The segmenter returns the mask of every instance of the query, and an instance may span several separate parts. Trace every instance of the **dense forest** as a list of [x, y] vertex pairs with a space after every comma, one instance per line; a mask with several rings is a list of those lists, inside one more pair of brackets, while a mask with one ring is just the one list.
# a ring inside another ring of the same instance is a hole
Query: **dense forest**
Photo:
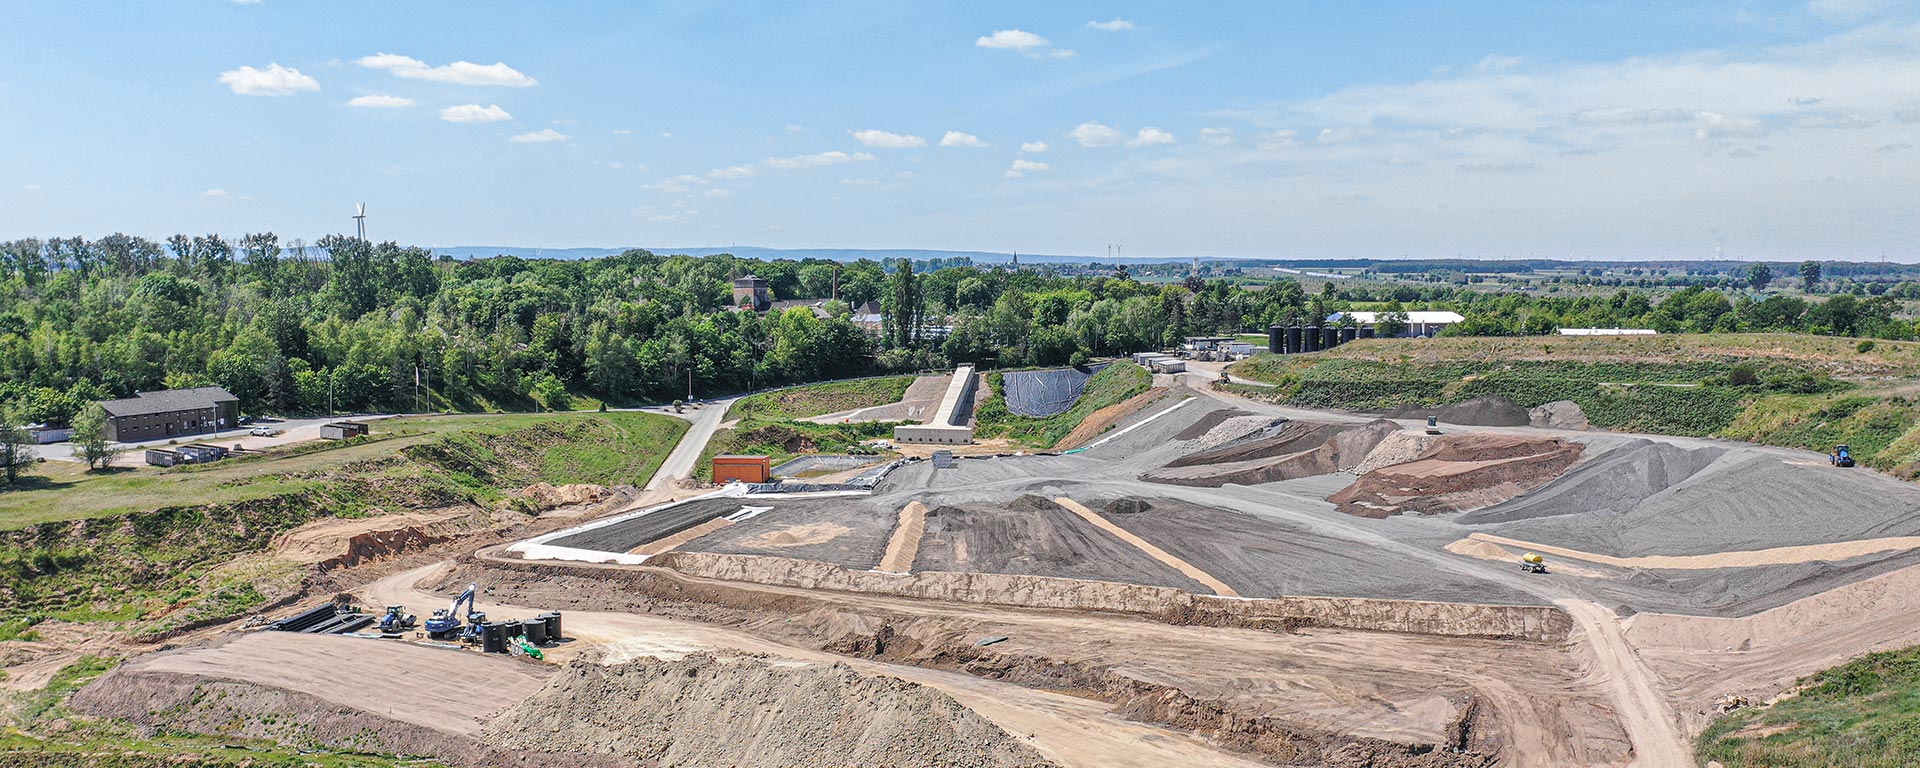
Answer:
[[[614, 257], [576, 261], [499, 258], [455, 262], [422, 249], [332, 235], [306, 247], [265, 233], [228, 241], [216, 235], [171, 238], [164, 244], [128, 235], [0, 242], [0, 404], [28, 422], [66, 423], [84, 402], [154, 389], [216, 383], [239, 395], [245, 412], [294, 414], [365, 410], [565, 409], [588, 397], [617, 405], [728, 393], [777, 384], [942, 366], [956, 359], [1011, 365], [1067, 363], [1078, 355], [1115, 354], [1167, 344], [1183, 334], [1216, 332], [1299, 314], [1307, 301], [1297, 286], [1254, 294], [1221, 282], [1155, 286], [1120, 278], [1061, 278], [1038, 272], [952, 268], [928, 272], [907, 262], [754, 261], [725, 256], [662, 256], [635, 250]], [[806, 306], [761, 314], [732, 307], [732, 279], [749, 273], [768, 280], [774, 299], [826, 299], [823, 318]], [[864, 330], [853, 322], [849, 310], [870, 300], [886, 305], [884, 327]]]
[[[607, 258], [571, 261], [501, 257], [457, 262], [422, 248], [331, 235], [309, 246], [262, 232], [231, 242], [219, 236], [175, 236], [162, 243], [128, 235], [0, 241], [0, 406], [13, 422], [67, 423], [85, 402], [155, 389], [214, 383], [234, 391], [248, 414], [302, 414], [379, 410], [562, 410], [598, 402], [624, 405], [739, 392], [766, 386], [975, 362], [991, 367], [1058, 365], [1176, 344], [1183, 335], [1247, 332], [1349, 309], [1455, 309], [1468, 317], [1448, 334], [1538, 335], [1573, 326], [1647, 327], [1666, 332], [1784, 331], [1913, 338], [1914, 322], [1897, 317], [1910, 283], [1872, 287], [1823, 282], [1817, 264], [1781, 281], [1830, 295], [1766, 293], [1766, 274], [1728, 289], [1594, 289], [1581, 293], [1502, 291], [1442, 283], [1327, 281], [1310, 291], [1293, 278], [1246, 286], [1237, 278], [1152, 283], [1131, 279], [1124, 265], [1099, 275], [905, 261], [750, 260], [728, 256], [664, 256], [638, 250]], [[767, 279], [773, 299], [821, 299], [821, 305], [758, 313], [733, 306], [732, 280], [750, 274]], [[882, 306], [882, 322], [858, 324], [852, 310], [872, 300]]]

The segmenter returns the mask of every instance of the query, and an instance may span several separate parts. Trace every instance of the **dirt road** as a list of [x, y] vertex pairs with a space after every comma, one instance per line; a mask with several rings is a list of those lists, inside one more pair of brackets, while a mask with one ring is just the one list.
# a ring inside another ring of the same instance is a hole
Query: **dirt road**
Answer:
[[[560, 663], [592, 648], [607, 652], [611, 662], [643, 655], [677, 656], [700, 650], [729, 649], [765, 653], [806, 661], [845, 663], [866, 674], [886, 675], [935, 687], [1018, 737], [1026, 738], [1040, 753], [1064, 766], [1116, 766], [1122, 768], [1159, 768], [1174, 765], [1208, 768], [1256, 768], [1264, 763], [1223, 753], [1197, 737], [1121, 719], [1100, 702], [1000, 683], [967, 675], [865, 661], [784, 645], [729, 629], [638, 614], [568, 610], [564, 620], [567, 633], [579, 641], [556, 649], [548, 657]], [[442, 563], [406, 571], [370, 584], [357, 592], [370, 604], [432, 605], [445, 599], [414, 587], [447, 565]], [[504, 614], [535, 613], [538, 609], [485, 602], [486, 609]]]
[[1562, 599], [1555, 602], [1573, 617], [1593, 652], [1593, 665], [1590, 675], [1605, 683], [1611, 691], [1619, 722], [1626, 729], [1634, 749], [1634, 759], [1629, 765], [1650, 768], [1693, 768], [1694, 763], [1688, 741], [1679, 731], [1676, 720], [1658, 686], [1615, 620], [1602, 606], [1584, 600]]

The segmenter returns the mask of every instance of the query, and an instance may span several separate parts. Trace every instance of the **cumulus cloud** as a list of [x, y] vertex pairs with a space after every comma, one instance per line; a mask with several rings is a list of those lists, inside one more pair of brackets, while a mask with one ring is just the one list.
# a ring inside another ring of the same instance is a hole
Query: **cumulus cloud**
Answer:
[[873, 155], [864, 152], [848, 153], [836, 150], [824, 152], [784, 157], [769, 157], [763, 162], [766, 166], [780, 170], [803, 170], [824, 167], [852, 162], [867, 161], [874, 159]]
[[567, 141], [569, 137], [553, 129], [549, 128], [537, 131], [518, 134], [508, 138], [511, 143], [550, 143]]
[[234, 94], [264, 96], [282, 96], [303, 92], [318, 91], [321, 87], [315, 79], [293, 68], [284, 67], [273, 62], [265, 69], [257, 69], [251, 66], [244, 66], [221, 73], [216, 81], [227, 85]]
[[985, 148], [990, 145], [973, 134], [959, 131], [947, 131], [940, 142], [940, 146], [945, 147]]
[[1069, 49], [1054, 49], [1049, 51], [1047, 55], [1051, 58], [1058, 60], [1070, 59], [1078, 55], [1077, 51]]
[[976, 38], [975, 45], [982, 48], [997, 49], [1009, 49], [1025, 52], [1051, 45], [1049, 40], [1037, 34], [1018, 29], [996, 30], [989, 35]]
[[347, 106], [363, 108], [398, 108], [411, 106], [416, 103], [414, 99], [389, 95], [375, 94], [356, 97], [347, 102]]
[[749, 177], [755, 175], [755, 170], [751, 165], [743, 164], [714, 169], [706, 174], [708, 178], [719, 179], [737, 179]]
[[693, 186], [708, 184], [707, 180], [701, 177], [688, 174], [683, 174], [642, 186], [646, 189], [674, 194], [686, 194]]
[[1201, 143], [1213, 145], [1228, 145], [1235, 142], [1235, 132], [1232, 128], [1218, 127], [1210, 127], [1201, 129], [1200, 138]]
[[897, 134], [875, 129], [867, 129], [858, 131], [849, 131], [855, 140], [868, 147], [896, 149], [921, 147], [926, 145], [926, 140], [920, 136], [908, 134]]
[[1026, 173], [1050, 170], [1050, 165], [1044, 162], [1022, 159], [1015, 159], [1008, 170], [1003, 174], [1007, 178], [1020, 178]]
[[443, 121], [466, 124], [483, 124], [511, 120], [512, 116], [505, 110], [497, 105], [481, 106], [474, 103], [443, 108], [438, 115]]
[[487, 66], [467, 61], [459, 61], [439, 66], [431, 66], [423, 61], [402, 55], [383, 52], [363, 57], [357, 61], [363, 67], [385, 70], [399, 77], [474, 86], [528, 87], [538, 84], [535, 79], [516, 70], [501, 61]]
[[1085, 122], [1066, 134], [1084, 147], [1098, 147], [1119, 145], [1123, 139], [1119, 131], [1098, 122]]
[[1088, 28], [1111, 32], [1129, 30], [1134, 29], [1134, 23], [1123, 18], [1115, 18], [1108, 21], [1089, 21], [1086, 25]]
[[1138, 130], [1135, 137], [1126, 144], [1130, 147], [1137, 147], [1172, 144], [1176, 142], [1176, 138], [1172, 133], [1156, 127], [1145, 127]]
[[1023, 142], [1020, 146], [1020, 151], [1024, 153], [1034, 154], [1043, 153], [1049, 150], [1049, 145], [1044, 141], [1034, 141], [1030, 142]]
[[230, 194], [226, 190], [218, 188], [214, 188], [206, 190], [201, 194], [204, 196], [214, 198], [226, 197]]
[[616, 135], [632, 135], [636, 132], [630, 129], [613, 129], [611, 132]]

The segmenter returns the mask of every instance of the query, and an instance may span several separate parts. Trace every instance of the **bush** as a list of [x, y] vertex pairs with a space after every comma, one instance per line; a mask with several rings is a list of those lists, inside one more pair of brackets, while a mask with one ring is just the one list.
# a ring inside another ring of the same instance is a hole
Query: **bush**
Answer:
[[1744, 386], [1755, 385], [1760, 382], [1759, 375], [1752, 365], [1744, 363], [1735, 365], [1729, 369], [1726, 377], [1728, 384], [1736, 386]]
[[1872, 340], [1863, 340], [1856, 345], [1855, 349], [1857, 353], [1865, 353], [1875, 349], [1875, 342]]

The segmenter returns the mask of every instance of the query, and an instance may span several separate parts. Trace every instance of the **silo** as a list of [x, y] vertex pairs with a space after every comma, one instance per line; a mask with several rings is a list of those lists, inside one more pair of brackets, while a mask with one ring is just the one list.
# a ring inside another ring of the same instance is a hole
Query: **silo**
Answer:
[[1351, 326], [1340, 328], [1340, 342], [1343, 343], [1351, 342], [1357, 338], [1357, 329]]
[[1303, 330], [1303, 341], [1305, 345], [1303, 351], [1308, 352], [1316, 352], [1322, 349], [1323, 334], [1320, 326], [1314, 325], [1312, 326], [1306, 326]]
[[1268, 330], [1268, 348], [1270, 353], [1279, 354], [1283, 353], [1284, 331], [1283, 327], [1278, 325], [1271, 325]]
[[1369, 339], [1374, 338], [1374, 329], [1372, 325], [1362, 325], [1358, 330], [1358, 339]]
[[1339, 330], [1337, 327], [1329, 326], [1322, 329], [1324, 336], [1322, 343], [1324, 349], [1331, 349], [1339, 344]]
[[1302, 347], [1302, 327], [1298, 325], [1290, 326], [1286, 329], [1286, 348], [1285, 352], [1288, 354], [1298, 354], [1304, 351]]

